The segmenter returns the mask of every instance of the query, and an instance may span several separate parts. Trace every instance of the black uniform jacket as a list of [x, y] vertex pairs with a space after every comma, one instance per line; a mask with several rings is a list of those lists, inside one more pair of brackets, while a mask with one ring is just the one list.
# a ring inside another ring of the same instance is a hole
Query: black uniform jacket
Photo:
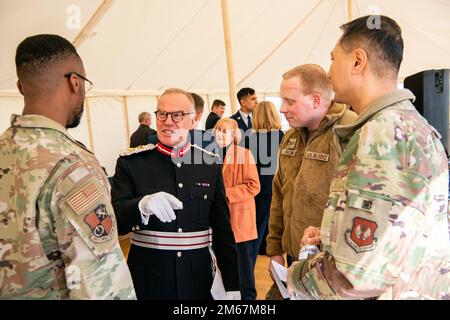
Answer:
[[[225, 196], [221, 168], [217, 163], [218, 157], [192, 145], [182, 158], [174, 158], [154, 149], [122, 156], [118, 159], [112, 187], [112, 200], [118, 224], [119, 234], [126, 234], [133, 230], [150, 230], [168, 232], [192, 232], [206, 230], [211, 227], [213, 231], [213, 249], [216, 255], [226, 291], [239, 291], [239, 283], [237, 251], [230, 223], [230, 215]], [[138, 299], [211, 299], [210, 291], [212, 283], [212, 262], [208, 248], [180, 251], [158, 250], [132, 245], [129, 253], [128, 262]], [[169, 223], [163, 223], [155, 215], [151, 215], [148, 225], [142, 225], [138, 204], [142, 197], [161, 191], [167, 192], [177, 197], [183, 204], [183, 210], [175, 210], [176, 220]]]
[[220, 117], [213, 112], [210, 112], [206, 120], [205, 125], [205, 130], [213, 129], [216, 124], [220, 118]]

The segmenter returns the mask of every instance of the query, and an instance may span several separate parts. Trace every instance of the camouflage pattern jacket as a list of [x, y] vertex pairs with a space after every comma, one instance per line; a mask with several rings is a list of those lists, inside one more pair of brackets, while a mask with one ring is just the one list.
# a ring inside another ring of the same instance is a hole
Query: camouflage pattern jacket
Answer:
[[0, 299], [134, 299], [135, 295], [130, 274], [118, 242], [115, 216], [110, 201], [110, 187], [106, 177], [94, 155], [85, 149], [69, 136], [65, 128], [58, 123], [46, 117], [37, 115], [12, 115], [11, 127], [0, 136]]
[[308, 133], [308, 129], [290, 129], [284, 136], [279, 148], [279, 166], [273, 180], [272, 199], [269, 223], [269, 233], [266, 250], [269, 256], [280, 255], [287, 253], [293, 257], [298, 257], [300, 247], [299, 240], [302, 236], [304, 229], [311, 225], [319, 227], [321, 222], [324, 208], [327, 202], [330, 184], [341, 153], [340, 146], [336, 137], [333, 132], [333, 128], [338, 124], [348, 124], [353, 122], [357, 117], [355, 113], [347, 109], [345, 105], [333, 103], [325, 117], [316, 130]]
[[300, 296], [317, 299], [357, 299], [368, 298], [391, 299], [449, 299], [450, 260], [447, 209], [447, 194], [448, 172], [446, 156], [438, 134], [416, 110], [410, 101], [415, 98], [409, 90], [401, 90], [380, 98], [364, 110], [353, 125], [335, 128], [340, 137], [352, 136], [341, 157], [330, 191], [329, 199], [321, 227], [322, 252], [294, 266], [288, 281]]

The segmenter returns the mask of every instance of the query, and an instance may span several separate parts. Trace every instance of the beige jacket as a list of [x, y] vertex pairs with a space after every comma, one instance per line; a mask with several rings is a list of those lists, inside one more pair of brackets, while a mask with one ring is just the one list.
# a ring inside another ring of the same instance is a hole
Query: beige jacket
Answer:
[[342, 151], [333, 130], [334, 126], [352, 123], [358, 117], [355, 113], [347, 109], [345, 105], [333, 103], [329, 111], [316, 130], [310, 132], [305, 128], [291, 129], [285, 134], [279, 149], [279, 166], [273, 181], [273, 191], [269, 223], [269, 232], [266, 249], [268, 256], [281, 255], [285, 252], [297, 259], [300, 247], [300, 240], [305, 229], [309, 226], [320, 227], [323, 214], [329, 193], [330, 183]]

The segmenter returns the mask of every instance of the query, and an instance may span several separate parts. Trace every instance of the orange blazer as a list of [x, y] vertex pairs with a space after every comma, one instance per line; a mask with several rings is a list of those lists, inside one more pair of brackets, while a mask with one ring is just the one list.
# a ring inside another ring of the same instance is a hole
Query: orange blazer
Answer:
[[254, 197], [260, 192], [260, 183], [254, 158], [249, 150], [239, 146], [234, 145], [229, 147], [226, 153], [222, 169], [227, 200], [229, 207], [231, 224], [236, 243], [252, 240], [257, 238], [256, 215], [256, 210]]

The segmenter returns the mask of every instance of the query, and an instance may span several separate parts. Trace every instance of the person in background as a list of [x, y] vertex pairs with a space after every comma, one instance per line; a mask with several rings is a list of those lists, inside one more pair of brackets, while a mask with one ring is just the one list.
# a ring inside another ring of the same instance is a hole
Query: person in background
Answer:
[[216, 99], [212, 102], [211, 111], [208, 116], [205, 125], [205, 130], [209, 130], [213, 129], [218, 120], [222, 118], [224, 114], [226, 106], [225, 102], [222, 101], [222, 100]]
[[43, 34], [29, 37], [22, 41], [17, 48], [16, 55], [17, 86], [24, 99], [25, 104], [22, 115], [12, 115], [11, 126], [0, 137], [0, 299], [102, 299], [135, 299], [135, 293], [129, 270], [118, 242], [116, 218], [111, 203], [109, 183], [96, 157], [69, 135], [67, 129], [77, 127], [83, 114], [85, 95], [93, 83], [87, 79], [83, 63], [74, 46], [67, 40], [57, 35]]
[[238, 126], [241, 131], [243, 136], [241, 140], [240, 145], [248, 149], [250, 144], [250, 139], [249, 137], [251, 133], [250, 129], [252, 128], [252, 113], [256, 107], [258, 103], [258, 99], [255, 90], [248, 87], [246, 87], [239, 90], [237, 94], [237, 99], [241, 107], [235, 114], [230, 117], [230, 118], [235, 120], [238, 124]]
[[240, 132], [236, 121], [232, 119], [226, 118], [219, 120], [214, 128], [215, 140], [218, 146], [225, 149], [222, 170], [225, 188], [226, 197], [230, 210], [231, 224], [238, 250], [239, 262], [241, 295], [243, 300], [252, 300], [256, 299], [256, 294], [252, 255], [252, 240], [257, 239], [256, 218], [256, 211], [254, 198], [260, 190], [260, 186], [257, 169], [253, 156], [249, 150], [238, 146], [240, 136]]
[[[255, 198], [256, 208], [256, 218], [258, 237], [253, 243], [252, 255], [253, 257], [253, 265], [255, 266], [258, 253], [265, 252], [266, 243], [265, 238], [268, 233], [268, 225], [272, 195], [272, 184], [278, 163], [278, 149], [284, 134], [281, 128], [281, 119], [273, 103], [269, 101], [263, 101], [258, 104], [253, 113], [253, 130], [256, 137], [256, 147], [251, 145], [250, 148], [256, 161], [261, 189]], [[261, 252], [260, 248], [264, 249]]]
[[150, 128], [151, 122], [151, 117], [150, 113], [146, 112], [141, 112], [138, 117], [139, 125], [138, 129], [131, 135], [130, 142], [130, 148], [138, 147], [138, 146], [147, 144], [149, 139], [149, 136], [155, 135], [156, 131]]
[[415, 97], [410, 91], [398, 89], [398, 73], [403, 57], [404, 46], [400, 27], [393, 19], [380, 15], [358, 18], [341, 26], [343, 33], [331, 53], [332, 62], [328, 73], [335, 93], [336, 101], [349, 104], [359, 117], [353, 124], [336, 128], [336, 133], [346, 145], [331, 183], [328, 204], [324, 212], [320, 232], [309, 228], [302, 237], [304, 244], [322, 244], [322, 251], [299, 262], [289, 269], [288, 284], [301, 298], [312, 299], [437, 299], [448, 300], [450, 295], [450, 253], [448, 209], [448, 163], [438, 132], [419, 113], [411, 102]]
[[191, 92], [194, 101], [195, 109], [195, 122], [194, 129], [190, 130], [190, 135], [191, 143], [195, 144], [199, 146], [208, 151], [215, 152], [214, 146], [214, 139], [211, 131], [206, 130], [198, 129], [200, 122], [202, 116], [204, 111], [204, 99], [199, 95], [195, 93]]

